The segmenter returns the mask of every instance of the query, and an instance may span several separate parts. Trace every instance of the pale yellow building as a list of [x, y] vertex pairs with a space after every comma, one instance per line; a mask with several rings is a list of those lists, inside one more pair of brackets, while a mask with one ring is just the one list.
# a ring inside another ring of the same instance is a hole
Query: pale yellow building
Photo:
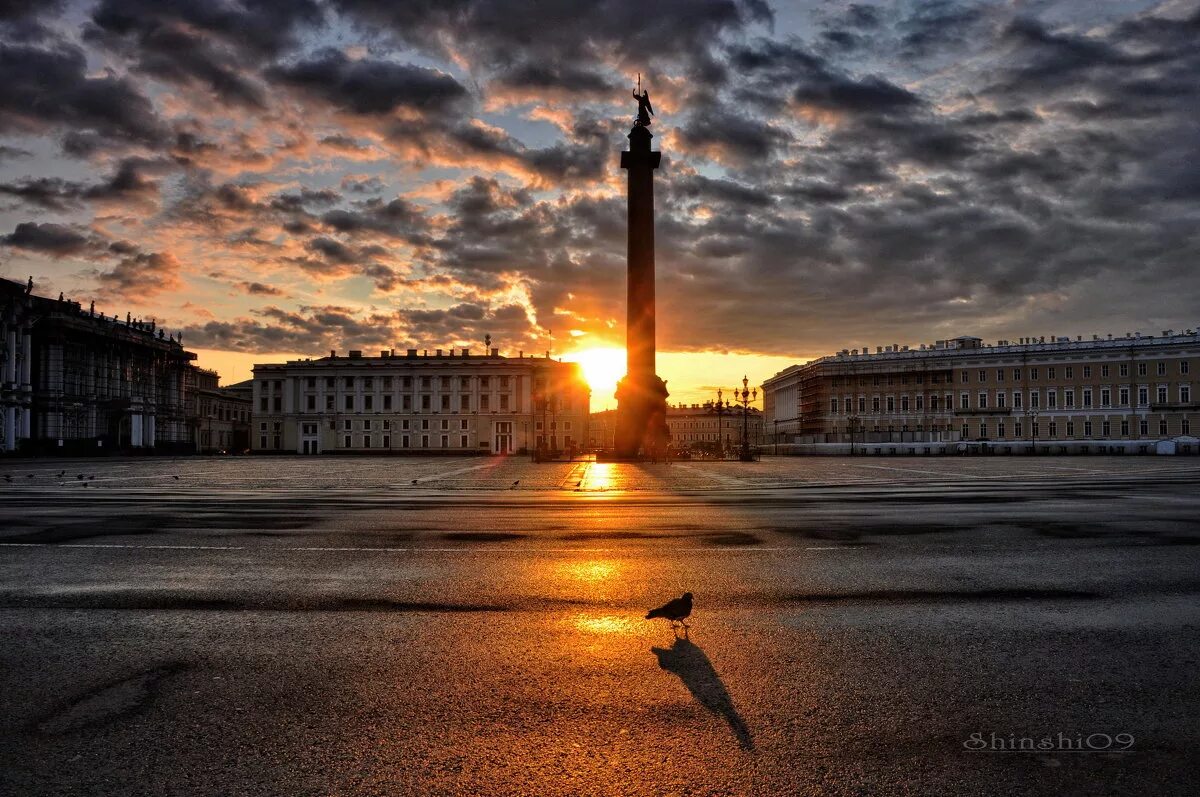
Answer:
[[564, 451], [580, 448], [587, 440], [590, 393], [578, 365], [543, 357], [503, 357], [496, 348], [482, 356], [463, 350], [409, 351], [382, 350], [378, 356], [364, 356], [362, 352], [254, 366], [251, 443], [254, 452], [506, 454], [541, 448]]
[[1200, 414], [1194, 381], [1200, 362], [1200, 334], [1167, 330], [1157, 336], [1131, 334], [1121, 337], [1026, 339], [988, 344], [975, 337], [962, 337], [917, 347], [893, 346], [847, 350], [781, 371], [763, 384], [767, 435], [781, 444], [812, 447], [812, 453], [841, 453], [841, 449], [856, 446], [854, 453], [948, 453], [965, 449], [1004, 453], [1027, 453], [1032, 450], [1056, 453], [1200, 453], [1195, 435]]

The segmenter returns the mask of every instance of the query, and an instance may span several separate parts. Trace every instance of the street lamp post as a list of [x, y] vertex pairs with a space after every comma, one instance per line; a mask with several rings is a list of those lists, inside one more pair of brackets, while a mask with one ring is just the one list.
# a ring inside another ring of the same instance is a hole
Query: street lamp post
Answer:
[[851, 456], [853, 457], [855, 453], [855, 428], [859, 419], [856, 415], [851, 415], [848, 419], [850, 427], [850, 432]]
[[731, 404], [724, 396], [723, 390], [718, 387], [717, 394], [717, 399], [715, 405], [709, 404], [713, 406], [718, 418], [717, 449], [723, 458], [725, 455], [725, 445], [723, 429], [723, 416], [729, 413]]
[[743, 430], [740, 460], [744, 462], [753, 461], [750, 449], [748, 430], [749, 405], [757, 398], [757, 388], [751, 390], [748, 385], [748, 377], [744, 376], [741, 389], [734, 387], [734, 403], [742, 405], [743, 421]]

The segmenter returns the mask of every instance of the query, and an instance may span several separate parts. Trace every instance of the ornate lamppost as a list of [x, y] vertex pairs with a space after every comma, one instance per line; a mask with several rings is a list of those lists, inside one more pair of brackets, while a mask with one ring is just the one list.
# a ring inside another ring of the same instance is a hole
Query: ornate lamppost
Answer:
[[730, 401], [724, 398], [724, 394], [722, 389], [718, 388], [717, 393], [717, 399], [715, 403], [710, 401], [705, 404], [715, 412], [718, 418], [717, 450], [723, 458], [725, 455], [725, 443], [723, 429], [723, 416], [730, 413], [732, 405]]
[[744, 376], [741, 389], [734, 387], [734, 404], [742, 406], [743, 422], [743, 430], [740, 460], [744, 462], [754, 461], [750, 449], [748, 430], [749, 407], [751, 403], [757, 399], [757, 388], [751, 390], [748, 385], [748, 377]]

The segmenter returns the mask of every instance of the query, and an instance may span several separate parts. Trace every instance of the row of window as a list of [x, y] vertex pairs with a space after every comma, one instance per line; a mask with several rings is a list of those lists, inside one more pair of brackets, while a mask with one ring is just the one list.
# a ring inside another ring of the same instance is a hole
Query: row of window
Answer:
[[[373, 431], [377, 429], [385, 432], [393, 429], [392, 419], [382, 419], [377, 427], [373, 419], [343, 419], [343, 431]], [[424, 432], [433, 428], [431, 419], [400, 419], [398, 428], [404, 431], [418, 428]], [[550, 431], [558, 431], [560, 427], [564, 431], [572, 431], [572, 422], [568, 420], [561, 421], [553, 420], [547, 423]], [[319, 423], [301, 423], [301, 431], [303, 435], [312, 436], [318, 433]], [[443, 431], [449, 431], [451, 427], [450, 419], [441, 419], [439, 428]], [[460, 419], [457, 428], [464, 431], [469, 429], [469, 419]], [[259, 423], [259, 433], [266, 433], [268, 429], [268, 421]], [[543, 428], [543, 421], [536, 421], [535, 430], [540, 432]], [[276, 433], [280, 432], [281, 422], [273, 422], [273, 428]], [[335, 428], [335, 422], [331, 420], [328, 427], [332, 432]]]
[[[1044, 366], [1045, 378], [1053, 381], [1058, 378], [1058, 366]], [[1190, 374], [1190, 362], [1186, 360], [1178, 360], [1178, 374], [1185, 375]], [[1167, 376], [1167, 361], [1158, 361], [1155, 365], [1156, 376]], [[1148, 376], [1149, 364], [1140, 361], [1136, 366], [1138, 376]], [[1129, 363], [1119, 363], [1118, 368], [1118, 377], [1129, 377]], [[1084, 364], [1081, 368], [1082, 378], [1087, 379], [1092, 378], [1093, 366]], [[995, 382], [1005, 382], [1006, 368], [995, 368]], [[1070, 379], [1074, 378], [1074, 366], [1062, 366], [1063, 378]], [[1041, 373], [1038, 367], [1029, 367], [1029, 381], [1037, 381]], [[1110, 365], [1104, 364], [1099, 366], [1100, 378], [1108, 378], [1110, 374]], [[1011, 368], [1013, 382], [1020, 382], [1022, 377], [1022, 368]], [[978, 382], [986, 382], [990, 369], [978, 369]], [[964, 369], [960, 375], [961, 382], [966, 383], [970, 381], [970, 371]]]
[[[391, 376], [378, 376], [345, 376], [341, 378], [341, 385], [343, 390], [373, 390], [377, 379], [383, 390], [391, 390], [397, 379], [401, 387], [412, 389], [415, 377], [402, 376], [395, 379]], [[471, 379], [478, 379], [478, 386], [482, 389], [490, 389], [492, 385], [492, 378], [486, 375], [453, 377], [444, 375], [437, 378], [437, 385], [443, 390], [449, 390], [453, 388], [457, 378], [459, 390], [471, 390]], [[259, 380], [261, 389], [268, 391], [272, 390], [281, 391], [283, 387], [283, 379], [265, 379]], [[328, 376], [323, 378], [323, 387], [328, 390], [336, 390], [338, 385], [338, 377]], [[434, 384], [434, 377], [422, 376], [416, 380], [422, 389], [431, 389]], [[511, 376], [499, 376], [495, 378], [500, 390], [504, 390], [510, 388]], [[307, 390], [315, 390], [318, 386], [318, 377], [304, 377], [304, 385]]]
[[[976, 371], [978, 383], [988, 382], [989, 372], [994, 371], [994, 382], [1005, 383], [1007, 374], [1011, 374], [1011, 381], [1021, 383], [1025, 372], [1022, 368], [981, 368]], [[1059, 376], [1059, 366], [1028, 367], [1029, 381], [1037, 381], [1044, 375], [1047, 380], [1056, 380]], [[910, 375], [875, 375], [869, 378], [872, 386], [891, 386], [897, 381], [902, 385], [909, 385]], [[831, 381], [834, 387], [854, 385], [854, 377], [836, 377]], [[1167, 376], [1168, 363], [1163, 360], [1154, 363], [1156, 376]], [[1178, 374], [1185, 375], [1190, 374], [1190, 360], [1177, 360]], [[1130, 363], [1118, 363], [1117, 367], [1118, 377], [1129, 377]], [[1149, 376], [1149, 363], [1140, 362], [1136, 364], [1137, 376]], [[1083, 379], [1090, 379], [1093, 375], [1093, 365], [1084, 365], [1079, 367]], [[1110, 364], [1101, 364], [1098, 368], [1100, 378], [1109, 378], [1111, 374]], [[1070, 379], [1075, 378], [1075, 366], [1062, 366], [1063, 378]], [[960, 382], [970, 383], [971, 369], [960, 371]], [[914, 384], [923, 384], [925, 374], [915, 374], [911, 377]], [[930, 376], [931, 383], [938, 384], [942, 381], [941, 374], [935, 373]], [[867, 376], [857, 378], [858, 387], [867, 387]], [[951, 381], [948, 374], [945, 382]]]
[[[958, 409], [969, 409], [1008, 408], [1008, 393], [998, 390], [991, 398], [988, 392], [980, 391], [973, 406], [970, 392], [960, 393]], [[1093, 408], [1095, 393], [1092, 388], [1084, 388], [1078, 392], [1080, 403], [1076, 404], [1077, 391], [1071, 387], [1062, 390], [1062, 408]], [[895, 396], [870, 397], [870, 412], [897, 412], [897, 401]], [[899, 412], [925, 411], [925, 395], [899, 397]], [[830, 412], [836, 414], [854, 412], [854, 399], [831, 397]], [[950, 411], [953, 405], [950, 394], [943, 397], [929, 395], [929, 411]], [[1177, 401], [1186, 406], [1192, 402], [1190, 385], [1179, 385], [1177, 389]], [[1060, 407], [1058, 390], [1045, 391], [1045, 409], [1056, 409]], [[1149, 406], [1150, 387], [1140, 385], [1137, 389], [1137, 406]], [[1099, 407], [1113, 407], [1111, 388], [1100, 388], [1099, 393]], [[1155, 404], [1166, 404], [1170, 401], [1168, 386], [1158, 386], [1155, 390]], [[1130, 390], [1127, 386], [1117, 389], [1118, 406], [1129, 406]], [[1029, 409], [1041, 409], [1041, 391], [1029, 391]], [[1011, 395], [1011, 409], [1023, 409], [1023, 392], [1013, 391]], [[857, 398], [858, 412], [867, 413], [868, 398], [861, 396]]]
[[[972, 435], [973, 426], [968, 422], [962, 422], [960, 432], [964, 439], [980, 438], [993, 439], [988, 435], [994, 430], [996, 439], [1007, 439], [1011, 428], [1012, 439], [1022, 439], [1027, 432], [1033, 439], [1054, 439], [1059, 437], [1059, 432], [1064, 430], [1066, 438], [1075, 438], [1078, 431], [1083, 439], [1091, 438], [1098, 427], [1101, 438], [1111, 438], [1114, 427], [1119, 428], [1119, 437], [1130, 437], [1131, 424], [1127, 419], [1115, 424], [1107, 420], [1096, 424], [1089, 420], [1078, 423], [1069, 420], [1062, 424], [1056, 421], [1051, 421], [1045, 424], [1035, 421], [1026, 428], [1019, 419], [1010, 425], [1003, 421], [996, 421], [994, 427], [988, 420], [980, 420], [976, 428], [979, 435]], [[1164, 437], [1171, 435], [1171, 423], [1165, 418], [1160, 418], [1155, 426], [1159, 435]], [[1146, 418], [1137, 422], [1138, 436], [1150, 436], [1151, 422]], [[1190, 418], [1183, 418], [1178, 421], [1178, 434], [1191, 435]], [[864, 432], [866, 427], [855, 427], [847, 432]], [[888, 434], [897, 431], [893, 425], [885, 427]], [[885, 431], [878, 425], [874, 425], [871, 431], [876, 432]], [[943, 430], [934, 424], [929, 431], [936, 432]], [[911, 431], [905, 424], [899, 431], [906, 432]], [[923, 426], [917, 425], [915, 431], [924, 432]], [[953, 427], [948, 425], [944, 429], [948, 431]]]

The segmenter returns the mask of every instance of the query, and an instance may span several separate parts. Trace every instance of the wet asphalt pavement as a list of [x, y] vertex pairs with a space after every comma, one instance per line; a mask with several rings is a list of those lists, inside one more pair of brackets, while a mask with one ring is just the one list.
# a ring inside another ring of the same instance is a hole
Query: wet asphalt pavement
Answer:
[[[201, 459], [74, 462], [0, 462], [14, 480], [0, 485], [0, 795], [750, 794], [1039, 795], [1193, 794], [1200, 757], [1200, 462], [1183, 458], [907, 459], [797, 459], [643, 466], [456, 459]], [[697, 596], [690, 635], [676, 640], [664, 621], [643, 621], [645, 610], [689, 589]]]

